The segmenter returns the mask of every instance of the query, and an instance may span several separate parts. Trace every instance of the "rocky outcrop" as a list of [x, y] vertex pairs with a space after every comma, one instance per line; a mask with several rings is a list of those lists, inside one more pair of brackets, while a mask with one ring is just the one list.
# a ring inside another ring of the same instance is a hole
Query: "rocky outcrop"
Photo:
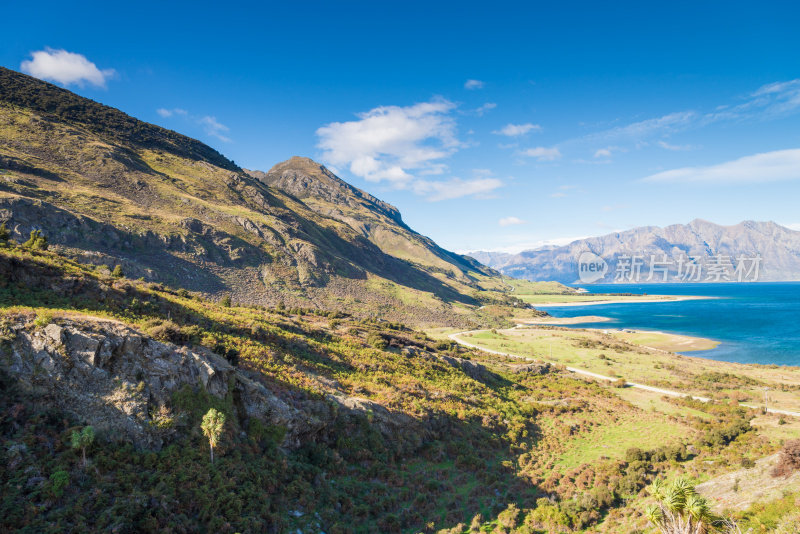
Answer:
[[108, 321], [65, 321], [61, 324], [52, 323], [43, 328], [32, 328], [21, 319], [7, 327], [6, 337], [11, 339], [7, 354], [0, 359], [9, 374], [46, 400], [78, 415], [110, 438], [133, 442], [138, 447], [159, 449], [170, 432], [158, 424], [158, 413], [165, 408], [170, 411], [174, 393], [184, 387], [201, 389], [215, 396], [234, 398], [239, 418], [255, 417], [269, 424], [287, 428], [284, 446], [298, 446], [303, 438], [317, 434], [326, 422], [284, 402], [264, 386], [214, 353], [203, 349], [191, 349], [157, 341], [121, 324]]
[[239, 426], [246, 429], [250, 417], [286, 430], [282, 447], [296, 448], [309, 441], [325, 441], [333, 436], [336, 425], [353, 423], [357, 418], [367, 418], [381, 434], [404, 449], [418, 447], [425, 438], [436, 437], [429, 425], [405, 415], [392, 412], [374, 401], [345, 394], [334, 381], [318, 380], [324, 400], [286, 391], [278, 396], [259, 380], [259, 376], [233, 366], [224, 358], [204, 348], [189, 348], [161, 342], [120, 323], [95, 319], [62, 319], [42, 327], [34, 327], [23, 315], [3, 323], [3, 338], [8, 341], [0, 358], [0, 366], [23, 386], [46, 403], [74, 413], [109, 439], [131, 442], [139, 448], [158, 449], [176, 433], [173, 426], [163, 424], [165, 413], [180, 419], [181, 414], [173, 407], [173, 394], [186, 387], [233, 402]]
[[532, 363], [519, 365], [510, 365], [509, 368], [515, 373], [524, 374], [546, 375], [554, 370], [553, 366], [549, 363], [545, 362], [536, 362]]
[[495, 377], [497, 376], [490, 371], [483, 365], [473, 361], [456, 357], [441, 354], [437, 356], [443, 361], [450, 365], [463, 371], [469, 377], [477, 381], [485, 383]]

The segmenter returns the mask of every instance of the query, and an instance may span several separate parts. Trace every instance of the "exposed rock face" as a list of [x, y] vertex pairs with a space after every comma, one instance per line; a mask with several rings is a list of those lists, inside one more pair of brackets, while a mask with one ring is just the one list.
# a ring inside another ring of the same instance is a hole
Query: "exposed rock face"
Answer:
[[313, 432], [319, 421], [307, 423], [307, 418], [272, 394], [266, 387], [252, 380], [229, 364], [224, 358], [205, 350], [193, 350], [157, 341], [120, 324], [109, 322], [82, 323], [69, 321], [63, 325], [49, 324], [43, 329], [27, 329], [23, 323], [12, 325], [14, 336], [7, 371], [22, 383], [56, 401], [60, 407], [75, 412], [112, 438], [133, 442], [137, 447], [160, 448], [165, 434], [154, 425], [153, 414], [162, 406], [170, 407], [172, 394], [185, 386], [200, 388], [215, 396], [224, 397], [235, 392], [241, 409], [246, 417], [256, 417], [268, 423], [287, 427], [287, 445], [295, 444], [302, 434]]
[[336, 176], [323, 166], [308, 158], [300, 157], [293, 157], [286, 161], [278, 164], [267, 172], [246, 170], [246, 172], [266, 185], [280, 189], [302, 200], [309, 197], [329, 203], [356, 209], [363, 209], [384, 215], [404, 227], [400, 213], [394, 206], [380, 200], [365, 192], [350, 185]]
[[425, 436], [436, 436], [430, 425], [390, 411], [373, 401], [349, 396], [327, 383], [326, 400], [307, 399], [290, 394], [284, 398], [279, 397], [248, 372], [234, 367], [221, 356], [202, 348], [191, 349], [157, 341], [120, 323], [95, 320], [64, 320], [39, 329], [26, 324], [24, 316], [4, 326], [6, 339], [11, 339], [9, 349], [0, 358], [0, 366], [46, 402], [75, 413], [110, 439], [131, 442], [141, 448], [159, 449], [174, 431], [158, 426], [158, 411], [164, 407], [171, 410], [173, 393], [187, 386], [204, 390], [214, 396], [233, 399], [240, 425], [244, 427], [249, 418], [256, 418], [268, 424], [286, 428], [283, 447], [295, 448], [308, 441], [327, 440], [337, 421], [346, 424], [351, 417], [369, 417], [384, 435], [397, 442], [404, 429], [409, 431], [403, 447], [418, 447]]
[[[608, 274], [597, 283], [610, 283], [614, 281], [618, 259], [624, 255], [640, 255], [646, 258], [640, 281], [645, 281], [651, 255], [675, 260], [679, 257], [695, 257], [707, 265], [717, 255], [730, 257], [735, 267], [737, 257], [761, 256], [759, 281], [800, 280], [800, 233], [771, 222], [746, 221], [732, 226], [723, 226], [697, 219], [686, 225], [677, 224], [665, 227], [642, 227], [619, 233], [574, 241], [568, 245], [530, 250], [515, 254], [476, 252], [472, 256], [507, 275], [533, 280], [553, 280], [565, 283], [578, 282], [577, 260], [582, 252], [590, 251], [604, 259], [609, 265]], [[677, 262], [669, 270], [668, 281], [679, 281], [672, 279], [677, 273]], [[654, 281], [661, 281], [663, 275], [659, 272], [654, 276]], [[704, 274], [698, 282], [709, 281]]]
[[545, 375], [553, 371], [553, 368], [551, 364], [546, 362], [525, 364], [519, 365], [514, 365], [510, 366], [511, 370], [516, 373], [525, 374]]
[[452, 366], [460, 369], [468, 376], [477, 381], [485, 383], [495, 377], [497, 376], [490, 371], [483, 365], [473, 361], [456, 357], [444, 355], [439, 355], [439, 358]]

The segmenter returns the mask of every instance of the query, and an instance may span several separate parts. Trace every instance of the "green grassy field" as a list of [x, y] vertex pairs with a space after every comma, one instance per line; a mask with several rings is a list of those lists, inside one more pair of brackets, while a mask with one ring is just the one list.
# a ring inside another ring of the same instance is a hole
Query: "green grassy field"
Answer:
[[491, 331], [487, 330], [464, 335], [465, 341], [490, 349], [531, 357], [578, 368], [604, 375], [695, 395], [758, 404], [763, 402], [763, 387], [770, 387], [770, 407], [800, 412], [800, 368], [738, 364], [673, 354], [628, 343], [612, 335], [596, 331], [546, 327], [526, 326], [521, 328]]
[[559, 468], [570, 469], [585, 463], [592, 463], [604, 457], [613, 460], [624, 460], [626, 451], [631, 448], [651, 449], [678, 442], [682, 438], [687, 438], [687, 426], [664, 419], [660, 414], [637, 413], [625, 416], [610, 424], [601, 425], [577, 438], [568, 440], [565, 445], [567, 450], [554, 464]]

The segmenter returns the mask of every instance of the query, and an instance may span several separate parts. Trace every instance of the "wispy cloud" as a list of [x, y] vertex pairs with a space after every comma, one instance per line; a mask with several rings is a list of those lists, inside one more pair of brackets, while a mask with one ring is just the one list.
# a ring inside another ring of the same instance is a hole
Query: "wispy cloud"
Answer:
[[494, 134], [512, 137], [520, 136], [532, 131], [540, 131], [542, 126], [530, 123], [520, 124], [514, 124], [510, 123], [500, 129], [492, 132]]
[[498, 223], [501, 227], [505, 227], [509, 226], [526, 224], [526, 221], [514, 216], [510, 216], [499, 219]]
[[478, 116], [482, 116], [493, 109], [497, 107], [497, 103], [487, 102], [474, 110], [474, 113]]
[[481, 89], [485, 86], [485, 82], [475, 79], [469, 79], [464, 83], [464, 88], [468, 90], [474, 90]]
[[762, 86], [752, 93], [743, 98], [741, 102], [732, 106], [723, 105], [703, 116], [702, 122], [706, 124], [721, 121], [765, 119], [770, 119], [800, 112], [800, 79], [793, 80], [769, 83]]
[[643, 178], [642, 181], [653, 183], [685, 183], [708, 184], [734, 184], [757, 183], [800, 179], [800, 149], [790, 149], [757, 154], [714, 165], [686, 167], [657, 173]]
[[230, 131], [229, 127], [219, 122], [214, 116], [208, 115], [198, 116], [191, 114], [186, 110], [181, 108], [159, 108], [155, 112], [163, 118], [180, 117], [202, 127], [207, 135], [214, 137], [226, 143], [232, 141], [226, 134]]
[[676, 145], [670, 144], [663, 140], [658, 140], [657, 145], [664, 149], [672, 151], [679, 151], [692, 150], [694, 147], [691, 145]]
[[[529, 235], [512, 235], [499, 236], [493, 239], [493, 245], [478, 250], [489, 252], [495, 252], [515, 254], [525, 251], [538, 249], [543, 247], [558, 246], [563, 246], [571, 243], [575, 241], [587, 238], [591, 236], [558, 237], [550, 239], [537, 239], [533, 238]], [[478, 251], [474, 248], [470, 250], [461, 250], [460, 253], [469, 255]], [[505, 245], [497, 246], [495, 245], [498, 241], [507, 243]]]
[[555, 147], [547, 148], [549, 147], [534, 147], [536, 148], [531, 148], [521, 151], [519, 154], [523, 156], [536, 158], [539, 161], [553, 161], [561, 158], [562, 155], [559, 149]]
[[155, 111], [162, 117], [167, 118], [171, 117], [174, 115], [180, 115], [185, 116], [189, 113], [186, 110], [179, 108], [168, 109], [164, 108], [160, 108]]
[[611, 157], [614, 153], [619, 152], [627, 152], [628, 150], [620, 146], [613, 145], [597, 149], [593, 154], [593, 158], [598, 159], [605, 160], [600, 162], [591, 162], [594, 163], [607, 163], [607, 159]]
[[496, 178], [479, 178], [464, 180], [457, 178], [452, 178], [448, 180], [440, 181], [417, 180], [412, 183], [411, 188], [415, 193], [426, 197], [430, 201], [438, 201], [459, 198], [467, 196], [483, 197], [487, 197], [495, 190], [503, 185], [502, 181]]
[[219, 123], [215, 117], [211, 116], [204, 116], [199, 119], [199, 123], [203, 126], [207, 134], [225, 142], [229, 142], [232, 140], [223, 134], [229, 131], [229, 128], [223, 124]]
[[61, 49], [59, 50], [48, 48], [43, 50], [31, 52], [32, 59], [23, 61], [20, 66], [23, 72], [40, 79], [54, 81], [66, 86], [73, 84], [83, 87], [86, 83], [105, 89], [107, 81], [115, 75], [115, 69], [100, 69], [83, 55]]
[[[640, 148], [653, 142], [654, 138], [662, 137], [722, 122], [756, 120], [767, 120], [795, 113], [800, 112], [800, 78], [788, 81], [776, 82], [764, 85], [754, 91], [738, 99], [738, 103], [720, 105], [710, 111], [685, 110], [643, 120], [593, 133], [575, 141], [587, 142], [609, 141], [621, 143], [629, 143]], [[659, 147], [670, 150], [688, 150], [696, 147], [688, 145], [672, 145], [662, 139], [655, 142]]]
[[620, 126], [588, 135], [586, 139], [590, 141], [606, 140], [614, 140], [635, 142], [650, 138], [655, 135], [661, 136], [665, 134], [684, 130], [697, 119], [698, 115], [695, 111], [681, 111]]

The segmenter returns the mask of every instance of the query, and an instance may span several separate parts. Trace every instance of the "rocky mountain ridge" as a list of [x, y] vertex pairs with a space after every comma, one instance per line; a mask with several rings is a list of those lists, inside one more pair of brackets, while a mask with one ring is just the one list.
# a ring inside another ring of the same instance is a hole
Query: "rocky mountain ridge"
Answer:
[[470, 259], [445, 251], [404, 225], [397, 209], [342, 181], [324, 167], [306, 158], [293, 158], [266, 172], [246, 171], [206, 145], [23, 74], [0, 68], [0, 216], [18, 240], [25, 240], [32, 229], [40, 229], [54, 246], [80, 260], [112, 268], [118, 264], [130, 275], [219, 297], [230, 295], [239, 302], [266, 305], [308, 305], [372, 315], [379, 313], [390, 319], [431, 324], [464, 324], [463, 315], [477, 306], [476, 293], [503, 288], [499, 274]]
[[[729, 262], [734, 270], [740, 257], [745, 261], [744, 268], [751, 269], [753, 259], [760, 256], [757, 281], [785, 281], [800, 280], [800, 233], [772, 222], [745, 221], [736, 225], [724, 226], [698, 219], [687, 224], [675, 224], [663, 228], [651, 226], [575, 241], [567, 245], [525, 251], [515, 254], [476, 252], [472, 256], [507, 275], [530, 280], [554, 280], [564, 283], [580, 283], [578, 261], [582, 253], [590, 252], [603, 259], [609, 266], [607, 273], [598, 283], [613, 283], [621, 260], [629, 262], [635, 256], [641, 259], [643, 276], [638, 280], [643, 283], [649, 275], [649, 267], [653, 257], [658, 261], [666, 260], [667, 264], [658, 267], [667, 268], [667, 281], [728, 281], [724, 278], [709, 280], [707, 275], [701, 272], [698, 279], [681, 277], [686, 274], [685, 260], [692, 259], [707, 267], [714, 262]], [[731, 268], [726, 268], [729, 281], [738, 280]], [[660, 270], [651, 281], [663, 281], [664, 275]], [[684, 273], [679, 272], [681, 260]]]

